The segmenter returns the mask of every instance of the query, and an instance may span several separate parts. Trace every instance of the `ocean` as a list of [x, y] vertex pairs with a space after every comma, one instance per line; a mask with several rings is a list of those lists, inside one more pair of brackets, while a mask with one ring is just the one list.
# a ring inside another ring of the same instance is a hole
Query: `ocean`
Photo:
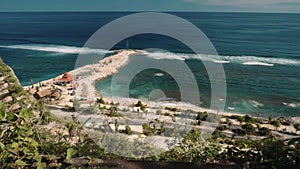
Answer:
[[[300, 14], [238, 13], [212, 13], [178, 12], [173, 14], [189, 21], [202, 30], [211, 41], [218, 53], [220, 59], [224, 62], [223, 66], [226, 74], [227, 94], [225, 111], [268, 117], [270, 115], [275, 116], [299, 116], [300, 110]], [[29, 13], [12, 12], [10, 13], [0, 13], [0, 54], [4, 61], [12, 67], [23, 85], [28, 85], [35, 82], [55, 77], [74, 68], [79, 52], [96, 52], [81, 48], [92, 34], [106, 24], [120, 17], [131, 14], [127, 12], [36, 12]], [[125, 39], [117, 44], [113, 49], [138, 49], [142, 50], [152, 48], [153, 50], [145, 56], [149, 59], [158, 59], [184, 60], [192, 71], [199, 87], [202, 105], [204, 107], [209, 107], [210, 101], [210, 81], [202, 63], [188, 47], [178, 41], [166, 36], [151, 34], [142, 34]], [[168, 98], [180, 101], [180, 93], [178, 85], [168, 73], [159, 70], [152, 69], [142, 71], [132, 79], [130, 87], [130, 96], [136, 98], [143, 97], [147, 98], [150, 92], [156, 89], [163, 90]], [[109, 95], [111, 77], [96, 84], [97, 89], [104, 95]], [[200, 57], [214, 62], [216, 56], [202, 54]], [[161, 49], [169, 52], [164, 52], [154, 49]]]

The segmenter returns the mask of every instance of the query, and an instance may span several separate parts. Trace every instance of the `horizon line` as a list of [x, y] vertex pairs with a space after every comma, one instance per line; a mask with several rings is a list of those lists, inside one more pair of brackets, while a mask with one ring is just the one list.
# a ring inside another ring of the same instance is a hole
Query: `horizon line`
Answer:
[[191, 11], [193, 10], [189, 11], [164, 11], [146, 10], [133, 10], [129, 11], [125, 10], [120, 11], [108, 10], [101, 11], [93, 10], [69, 10], [71, 11], [65, 10], [59, 10], [55, 11], [51, 10], [40, 10], [42, 11], [34, 10], [33, 11], [27, 10], [14, 10], [10, 11], [0, 11], [0, 13], [69, 13], [73, 12], [84, 13], [89, 13], [104, 12], [102, 13], [108, 12], [106, 13], [115, 12], [126, 12], [130, 13], [143, 12], [152, 12], [175, 13], [175, 12], [182, 13], [245, 13], [264, 14], [300, 14], [300, 12], [277, 12], [265, 11], [267, 12], [261, 11]]

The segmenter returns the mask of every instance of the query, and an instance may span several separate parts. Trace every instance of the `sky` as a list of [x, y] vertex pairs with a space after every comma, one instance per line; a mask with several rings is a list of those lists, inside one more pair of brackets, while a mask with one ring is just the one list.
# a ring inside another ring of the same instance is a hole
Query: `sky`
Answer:
[[208, 12], [256, 12], [289, 13], [300, 13], [300, 0], [0, 0], [0, 12], [9, 11], [185, 11]]

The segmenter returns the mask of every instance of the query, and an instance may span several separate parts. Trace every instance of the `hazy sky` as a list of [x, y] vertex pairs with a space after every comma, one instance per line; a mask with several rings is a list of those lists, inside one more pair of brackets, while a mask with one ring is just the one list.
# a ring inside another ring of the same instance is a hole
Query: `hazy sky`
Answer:
[[300, 13], [300, 0], [0, 0], [0, 11], [208, 11], [212, 12], [216, 11], [237, 12], [237, 11], [246, 12], [293, 12]]

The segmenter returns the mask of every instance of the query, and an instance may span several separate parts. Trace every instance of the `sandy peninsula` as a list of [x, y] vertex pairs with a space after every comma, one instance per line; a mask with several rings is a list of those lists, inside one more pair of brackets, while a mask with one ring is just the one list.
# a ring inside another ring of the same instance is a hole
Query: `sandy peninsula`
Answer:
[[[52, 98], [46, 97], [53, 113], [58, 116], [65, 118], [70, 118], [70, 111], [65, 110], [74, 108], [74, 98], [80, 102], [82, 109], [71, 113], [77, 116], [80, 121], [85, 121], [88, 119], [95, 119], [86, 123], [86, 127], [90, 129], [100, 130], [104, 127], [98, 123], [107, 123], [112, 131], [116, 130], [125, 131], [128, 125], [134, 134], [127, 137], [134, 139], [140, 137], [146, 137], [142, 125], [149, 123], [157, 130], [162, 126], [169, 128], [177, 127], [187, 129], [195, 128], [211, 130], [213, 131], [217, 126], [222, 124], [235, 126], [232, 128], [238, 128], [247, 122], [242, 122], [235, 119], [229, 119], [230, 116], [244, 116], [240, 114], [225, 112], [217, 112], [219, 116], [217, 123], [201, 122], [201, 126], [195, 125], [197, 116], [197, 112], [207, 112], [209, 115], [216, 112], [187, 103], [163, 101], [157, 102], [146, 100], [142, 100], [143, 106], [135, 106], [139, 99], [127, 98], [112, 98], [100, 96], [99, 92], [95, 88], [95, 83], [100, 80], [112, 75], [117, 74], [120, 69], [128, 64], [132, 56], [140, 54], [142, 51], [134, 50], [118, 50], [116, 54], [105, 58], [94, 64], [84, 66], [69, 72], [74, 78], [72, 82], [61, 85], [57, 85], [57, 81], [62, 78], [63, 75], [37, 83], [32, 86], [23, 87], [33, 94], [41, 90], [59, 89], [60, 93], [60, 98]], [[286, 138], [298, 137], [297, 132], [292, 124], [299, 118], [289, 119], [290, 125], [282, 125], [276, 128], [267, 122], [267, 119], [260, 118], [261, 122], [260, 127], [265, 127], [272, 130], [273, 134]], [[86, 107], [94, 106], [97, 109], [94, 113], [86, 112]], [[164, 142], [168, 137], [155, 136], [154, 140]], [[230, 129], [223, 132], [229, 136], [235, 135]], [[262, 138], [255, 136], [253, 139]], [[294, 135], [290, 135], [287, 133], [294, 133]], [[98, 102], [101, 97], [102, 101]], [[187, 111], [189, 113], [187, 119]]]

